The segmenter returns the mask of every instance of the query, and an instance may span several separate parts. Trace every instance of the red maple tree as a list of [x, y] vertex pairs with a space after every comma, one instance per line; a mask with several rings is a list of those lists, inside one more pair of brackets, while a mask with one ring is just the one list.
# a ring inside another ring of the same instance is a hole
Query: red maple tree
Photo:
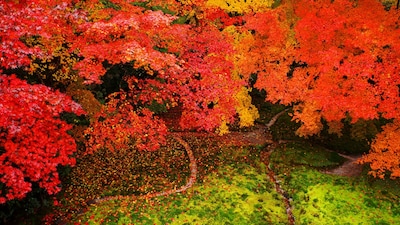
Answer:
[[79, 115], [85, 113], [78, 104], [72, 101], [70, 97], [66, 95], [42, 85], [31, 85], [15, 76], [0, 75], [0, 148], [1, 152], [0, 157], [0, 180], [5, 186], [0, 192], [0, 204], [8, 200], [23, 198], [31, 189], [33, 182], [36, 182], [50, 194], [57, 193], [60, 189], [57, 168], [58, 165], [75, 165], [75, 160], [73, 155], [76, 150], [76, 145], [74, 139], [66, 132], [73, 127], [59, 118], [62, 112], [71, 112]]
[[[0, 37], [3, 43], [1, 47], [2, 54], [0, 59], [2, 68], [9, 69], [21, 68], [31, 71], [43, 66], [39, 71], [44, 71], [52, 65], [44, 64], [57, 58], [72, 57], [69, 61], [64, 59], [73, 70], [66, 70], [72, 73], [76, 73], [88, 84], [100, 84], [104, 76], [112, 66], [130, 65], [131, 74], [123, 74], [128, 87], [107, 97], [107, 101], [99, 113], [91, 115], [92, 123], [85, 133], [88, 139], [86, 146], [89, 153], [101, 147], [106, 147], [112, 150], [134, 146], [142, 150], [154, 150], [165, 141], [166, 129], [161, 120], [156, 117], [145, 107], [154, 102], [165, 105], [169, 108], [180, 105], [183, 111], [180, 125], [184, 128], [193, 129], [214, 130], [222, 124], [232, 122], [236, 114], [234, 93], [238, 92], [243, 81], [231, 79], [232, 62], [228, 61], [233, 52], [230, 37], [220, 32], [214, 23], [201, 22], [198, 17], [189, 19], [191, 25], [174, 21], [184, 18], [186, 12], [191, 14], [197, 6], [181, 4], [181, 17], [135, 5], [125, 1], [112, 1], [107, 2], [91, 1], [78, 2], [70, 1], [45, 1], [33, 0], [21, 2], [16, 1], [2, 2], [0, 9], [2, 13], [1, 18], [4, 22], [0, 28]], [[29, 190], [29, 182], [22, 185], [4, 175], [6, 185], [10, 187], [6, 194], [20, 198]], [[70, 127], [57, 120], [58, 115], [54, 114], [54, 120], [45, 120], [55, 125], [48, 126], [49, 130], [43, 130], [49, 137], [54, 127], [63, 125], [63, 130], [55, 131], [54, 136], [63, 135]], [[74, 146], [74, 145], [63, 145], [66, 149], [61, 148], [52, 150], [70, 154]], [[44, 173], [30, 179], [34, 182], [48, 179]], [[55, 184], [58, 182], [54, 168], [56, 164], [49, 168]], [[46, 101], [46, 97], [33, 92], [31, 96], [37, 96], [38, 101]], [[56, 186], [46, 186], [50, 194], [56, 192]], [[16, 149], [7, 147], [7, 152], [12, 153]], [[20, 136], [21, 144], [31, 139], [22, 140], [25, 136]], [[57, 92], [51, 95], [61, 98], [61, 94]], [[23, 189], [17, 194], [16, 185]], [[35, 104], [27, 98], [26, 103], [30, 108], [29, 103]], [[34, 151], [35, 147], [30, 148], [26, 147], [27, 151]], [[31, 89], [45, 88], [33, 85]], [[72, 160], [63, 164], [74, 164]], [[59, 54], [60, 49], [67, 53]], [[26, 129], [35, 127], [30, 124]], [[67, 136], [64, 141], [71, 141]], [[66, 105], [73, 103], [65, 101]], [[6, 137], [8, 127], [4, 132]], [[69, 79], [68, 73], [64, 78]], [[26, 88], [30, 86], [25, 82]]]
[[26, 67], [36, 58], [43, 58], [50, 57], [53, 53], [60, 45], [65, 44], [65, 40], [74, 35], [71, 20], [78, 24], [84, 17], [80, 10], [71, 8], [70, 1], [61, 1], [33, 0], [31, 1], [27, 0], [25, 1], [4, 1], [0, 2], [0, 19], [2, 22], [0, 25], [0, 38], [1, 42], [0, 49], [1, 53], [0, 58], [0, 66], [3, 68], [13, 68]]
[[[0, 204], [10, 200], [23, 198], [31, 189], [33, 183], [37, 183], [50, 194], [58, 193], [60, 182], [57, 170], [58, 165], [75, 165], [74, 153], [77, 147], [74, 140], [67, 132], [73, 127], [60, 119], [61, 112], [69, 112], [79, 114], [85, 113], [78, 104], [72, 101], [71, 97], [43, 85], [31, 85], [13, 75], [6, 75], [2, 72], [0, 79], [0, 154], [0, 181], [3, 185], [0, 191]], [[1, 1], [0, 6], [0, 42], [0, 69], [7, 70], [7, 74], [17, 69], [32, 70], [29, 66], [37, 59], [50, 60], [55, 50], [65, 43], [65, 41], [73, 32], [68, 21], [79, 18], [79, 12], [70, 8], [69, 2], [45, 1]]]
[[[137, 6], [115, 2], [120, 8], [116, 9], [109, 8], [92, 11], [88, 16], [91, 20], [78, 26], [79, 34], [72, 42], [71, 48], [79, 49], [79, 55], [84, 59], [76, 64], [76, 68], [87, 83], [101, 83], [100, 78], [108, 71], [104, 64], [113, 65], [129, 65], [133, 72], [124, 75], [124, 79], [128, 85], [128, 89], [124, 90], [109, 97], [110, 101], [115, 101], [115, 95], [125, 96], [116, 109], [114, 103], [105, 107], [100, 117], [105, 118], [101, 127], [97, 122], [85, 133], [98, 145], [105, 140], [102, 135], [108, 128], [103, 124], [107, 123], [109, 127], [119, 126], [120, 121], [118, 117], [139, 119], [138, 114], [146, 117], [139, 117], [147, 121], [158, 120], [140, 107], [155, 103], [164, 104], [169, 108], [180, 105], [183, 111], [180, 123], [182, 128], [212, 131], [221, 125], [222, 121], [232, 122], [236, 113], [233, 93], [238, 92], [243, 81], [231, 79], [231, 71], [233, 64], [227, 59], [233, 52], [228, 37], [220, 32], [218, 28], [208, 23], [192, 25], [174, 22], [180, 18], [158, 11], [146, 10]], [[156, 131], [162, 121], [147, 124], [157, 126], [146, 131]], [[120, 129], [121, 134], [131, 134], [130, 128]], [[152, 149], [158, 145], [151, 144], [140, 148]], [[133, 129], [140, 129], [139, 122], [134, 122], [138, 127]], [[92, 148], [94, 144], [89, 144], [87, 148]], [[165, 136], [165, 132], [160, 132], [161, 136]], [[129, 104], [129, 110], [124, 109]], [[140, 75], [136, 72], [141, 69]]]

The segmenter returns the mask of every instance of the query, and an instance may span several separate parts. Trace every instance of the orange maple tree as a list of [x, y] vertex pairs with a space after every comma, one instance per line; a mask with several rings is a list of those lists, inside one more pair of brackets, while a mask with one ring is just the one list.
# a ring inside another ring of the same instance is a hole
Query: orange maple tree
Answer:
[[[355, 123], [360, 120], [368, 120], [380, 118], [397, 120], [399, 116], [399, 66], [399, 45], [398, 41], [400, 33], [398, 26], [399, 12], [393, 7], [389, 10], [376, 0], [358, 1], [339, 0], [330, 2], [322, 1], [287, 1], [276, 8], [251, 11], [241, 16], [242, 22], [227, 27], [223, 30], [234, 37], [234, 73], [246, 81], [250, 80], [256, 75], [255, 88], [266, 90], [266, 101], [294, 106], [293, 120], [301, 123], [301, 127], [296, 131], [299, 136], [317, 135], [323, 128], [323, 120], [329, 125], [329, 132], [340, 133], [345, 119]], [[387, 130], [395, 124], [383, 127], [384, 132], [376, 137], [371, 150], [371, 154], [364, 157], [360, 162], [371, 163], [373, 175], [382, 177], [386, 170], [392, 172], [391, 177], [398, 177], [395, 167], [399, 168], [397, 161], [386, 161], [381, 159], [390, 157], [399, 158], [395, 155], [400, 151], [395, 144], [382, 148], [387, 141], [379, 141], [389, 134]], [[238, 13], [233, 6], [230, 13]]]
[[[294, 37], [289, 30], [287, 34], [288, 46], [281, 45], [283, 50], [276, 52], [286, 52], [282, 56], [278, 66], [285, 60], [290, 59], [281, 71], [259, 74], [262, 78], [257, 80], [255, 87], [267, 90], [267, 100], [294, 105], [293, 119], [303, 124], [297, 132], [301, 137], [319, 133], [323, 127], [322, 120], [326, 121], [330, 127], [330, 131], [339, 133], [342, 127], [341, 122], [348, 117], [354, 123], [361, 119], [366, 120], [381, 118], [399, 120], [399, 84], [400, 72], [398, 67], [400, 51], [399, 39], [400, 31], [398, 24], [399, 12], [394, 9], [388, 10], [379, 2], [374, 0], [358, 1], [339, 0], [334, 2], [318, 1], [303, 1], [287, 2], [296, 17], [293, 23]], [[386, 161], [392, 157], [398, 159], [397, 154], [400, 150], [395, 143], [399, 140], [386, 137], [394, 133], [397, 123], [383, 127], [384, 131], [377, 136], [372, 146], [371, 154], [364, 157], [360, 162], [371, 163], [372, 175], [383, 177], [383, 171], [390, 171], [392, 177], [398, 177], [399, 163], [395, 160]], [[394, 143], [383, 148], [390, 138]], [[292, 62], [291, 67], [286, 66]]]
[[[371, 0], [354, 2], [342, 0], [328, 4], [322, 1], [313, 2], [311, 7], [304, 7], [308, 2], [299, 2], [295, 11], [300, 18], [295, 27], [296, 38], [299, 43], [296, 59], [300, 62], [305, 62], [307, 67], [299, 68], [294, 72], [293, 76], [307, 77], [309, 82], [302, 95], [305, 100], [295, 113], [294, 118], [303, 121], [307, 128], [298, 130], [300, 134], [306, 134], [318, 131], [321, 126], [320, 118], [324, 118], [329, 124], [337, 125], [336, 121], [340, 121], [347, 117], [354, 123], [361, 119], [367, 120], [382, 117], [386, 119], [399, 119], [399, 87], [400, 71], [397, 65], [399, 63], [400, 47], [398, 41], [400, 34], [398, 23], [399, 14], [397, 10], [385, 10], [380, 2]], [[371, 174], [382, 178], [385, 170], [391, 172], [391, 178], [398, 177], [399, 163], [397, 154], [400, 150], [397, 145], [398, 139], [388, 138], [396, 133], [396, 123], [383, 127], [384, 131], [377, 136], [372, 146], [371, 153], [363, 158], [360, 162], [371, 163]], [[388, 139], [394, 142], [389, 144]], [[397, 160], [388, 160], [393, 157]], [[382, 147], [384, 143], [388, 145]]]

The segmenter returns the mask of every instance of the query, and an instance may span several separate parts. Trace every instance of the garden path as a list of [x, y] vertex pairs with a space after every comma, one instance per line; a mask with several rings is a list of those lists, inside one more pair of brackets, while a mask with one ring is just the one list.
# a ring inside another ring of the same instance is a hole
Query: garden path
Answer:
[[[217, 143], [222, 146], [266, 146], [265, 151], [261, 151], [260, 160], [267, 165], [267, 175], [271, 181], [274, 183], [276, 191], [282, 196], [286, 209], [289, 224], [295, 224], [295, 219], [292, 212], [290, 201], [285, 191], [281, 188], [279, 180], [276, 177], [273, 170], [269, 167], [269, 159], [271, 154], [281, 141], [274, 141], [270, 132], [270, 129], [275, 123], [278, 118], [288, 110], [284, 110], [277, 114], [265, 125], [257, 125], [245, 131], [234, 131], [222, 136], [214, 133], [200, 132], [188, 132], [178, 131], [172, 132], [171, 136], [184, 147], [190, 160], [190, 176], [185, 185], [177, 189], [143, 195], [141, 196], [110, 196], [92, 200], [88, 202], [88, 205], [97, 204], [104, 201], [129, 198], [151, 198], [159, 196], [165, 196], [180, 192], [183, 192], [192, 187], [196, 180], [198, 168], [190, 145], [183, 139], [191, 137], [203, 137], [211, 138]], [[322, 171], [323, 173], [345, 176], [358, 176], [361, 172], [361, 166], [354, 163], [361, 156], [350, 156], [341, 154], [340, 155], [349, 160], [340, 166], [330, 170]]]

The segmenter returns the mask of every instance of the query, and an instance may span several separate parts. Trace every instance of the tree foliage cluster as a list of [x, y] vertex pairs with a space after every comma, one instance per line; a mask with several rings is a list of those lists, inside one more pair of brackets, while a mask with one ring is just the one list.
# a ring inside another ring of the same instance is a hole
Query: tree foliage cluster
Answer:
[[[163, 120], [150, 110], [153, 104], [163, 105], [166, 110], [176, 107], [181, 107], [180, 126], [184, 129], [216, 131], [223, 135], [238, 118], [240, 126], [251, 126], [259, 116], [256, 108], [251, 102], [250, 91], [254, 88], [266, 91], [266, 101], [293, 107], [293, 120], [302, 123], [296, 134], [303, 136], [318, 134], [326, 121], [330, 131], [339, 135], [345, 121], [369, 120], [383, 118], [390, 121], [371, 143], [371, 152], [362, 159], [361, 163], [370, 163], [372, 175], [383, 178], [388, 171], [393, 179], [400, 176], [399, 117], [400, 42], [399, 11], [375, 0], [352, 1], [348, 0], [322, 1], [248, 1], [136, 0], [62, 0], [9, 0], [0, 2], [0, 84], [0, 139], [1, 181], [0, 202], [22, 198], [30, 191], [31, 183], [37, 183], [50, 194], [58, 192], [60, 183], [57, 173], [57, 165], [75, 165], [76, 141], [84, 145], [85, 153], [91, 153], [101, 149], [116, 151], [133, 148], [154, 151], [165, 143], [168, 130]], [[86, 128], [78, 123], [71, 125], [60, 119], [63, 112], [85, 114], [89, 124]]]

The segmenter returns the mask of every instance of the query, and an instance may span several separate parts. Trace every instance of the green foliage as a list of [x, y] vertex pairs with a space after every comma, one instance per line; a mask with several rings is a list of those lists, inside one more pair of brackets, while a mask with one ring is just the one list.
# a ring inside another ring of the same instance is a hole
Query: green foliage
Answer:
[[172, 22], [172, 24], [183, 24], [187, 23], [188, 19], [188, 17], [186, 16], [181, 16], [179, 17]]
[[99, 0], [99, 1], [103, 6], [105, 8], [110, 8], [116, 10], [120, 10], [121, 8], [120, 6], [116, 4], [109, 0]]
[[265, 171], [259, 171], [261, 167], [257, 168], [244, 164], [240, 164], [240, 169], [229, 165], [221, 167], [218, 171], [205, 177], [203, 185], [197, 186], [184, 195], [171, 196], [148, 200], [132, 200], [128, 203], [124, 201], [118, 202], [108, 202], [92, 208], [85, 215], [81, 222], [87, 221], [90, 224], [125, 224], [129, 223], [140, 224], [237, 224], [286, 224], [286, 215], [284, 206], [280, 197], [275, 191], [273, 186], [265, 175]]
[[[287, 185], [292, 195], [294, 206], [294, 214], [299, 224], [359, 224], [398, 224], [400, 220], [398, 200], [398, 195], [391, 199], [387, 198], [390, 196], [394, 197], [393, 193], [381, 193], [382, 186], [372, 186], [363, 179], [357, 180], [349, 178], [337, 177], [320, 173], [314, 170], [306, 169], [300, 169], [291, 173], [291, 178]], [[391, 183], [392, 187], [399, 184]]]
[[165, 14], [175, 15], [176, 14], [175, 12], [170, 10], [167, 8], [165, 8], [161, 6], [153, 6], [152, 5], [151, 10], [155, 11], [159, 10], [163, 12]]
[[131, 2], [130, 4], [141, 7], [145, 8], [147, 10], [157, 11], [158, 10], [162, 11], [165, 14], [174, 15], [177, 13], [171, 10], [166, 7], [161, 6], [159, 5], [153, 6], [149, 6], [150, 1], [140, 1], [138, 2]]
[[275, 0], [271, 6], [271, 8], [273, 8], [274, 9], [278, 7], [282, 4], [282, 0]]
[[154, 100], [146, 107], [154, 113], [156, 114], [163, 113], [167, 112], [167, 109], [166, 104], [161, 104]]

